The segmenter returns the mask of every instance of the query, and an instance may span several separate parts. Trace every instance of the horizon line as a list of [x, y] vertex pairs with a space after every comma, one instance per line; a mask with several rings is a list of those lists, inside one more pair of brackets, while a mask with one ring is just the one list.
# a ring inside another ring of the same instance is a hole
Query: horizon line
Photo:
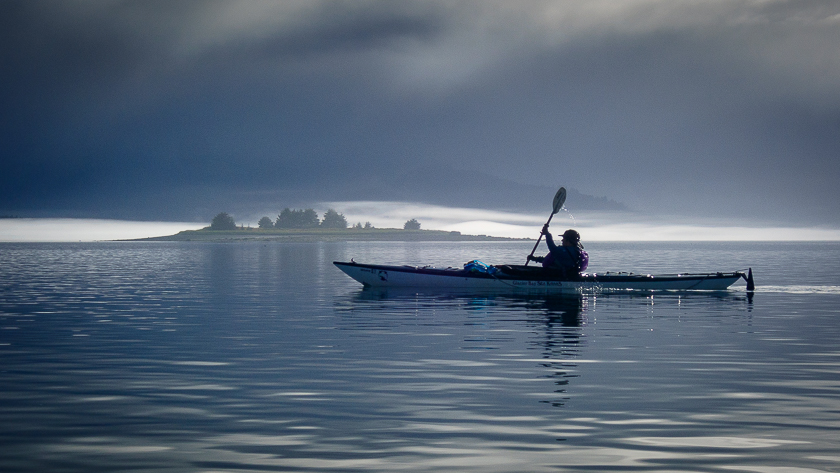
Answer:
[[[840, 228], [809, 226], [766, 226], [762, 227], [698, 224], [674, 224], [610, 222], [582, 221], [573, 225], [582, 234], [584, 242], [802, 242], [840, 242]], [[197, 230], [208, 227], [208, 223], [77, 218], [33, 218], [24, 217], [0, 219], [0, 242], [7, 243], [46, 242], [103, 242], [169, 236], [185, 230]], [[521, 241], [535, 241], [542, 225], [513, 224], [488, 220], [447, 221], [439, 219], [429, 224], [424, 224], [423, 230], [456, 231], [463, 235], [500, 237], [527, 239]], [[375, 229], [401, 229], [400, 225], [375, 225]], [[553, 229], [567, 226], [554, 224]]]

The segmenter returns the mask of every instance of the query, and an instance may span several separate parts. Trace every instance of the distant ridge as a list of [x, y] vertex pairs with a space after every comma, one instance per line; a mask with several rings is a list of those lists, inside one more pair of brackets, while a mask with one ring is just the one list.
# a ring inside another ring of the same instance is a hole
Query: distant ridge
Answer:
[[[305, 208], [320, 202], [374, 201], [401, 202], [536, 214], [543, 214], [551, 205], [551, 200], [559, 187], [564, 186], [567, 190], [566, 208], [572, 211], [630, 211], [625, 204], [606, 197], [597, 197], [577, 191], [574, 182], [557, 181], [556, 186], [525, 184], [479, 171], [470, 171], [438, 166], [426, 167], [409, 166], [390, 169], [345, 169], [340, 179], [329, 173], [312, 173], [305, 176], [278, 180], [276, 187], [232, 188], [221, 186], [202, 186], [162, 188], [157, 192], [140, 198], [116, 194], [107, 207], [84, 203], [69, 207], [64, 212], [47, 214], [38, 209], [28, 211], [23, 217], [117, 219], [115, 220], [205, 222], [222, 209], [234, 215], [248, 215], [268, 209], [278, 212], [284, 208]], [[4, 210], [1, 218], [19, 218], [13, 212]]]
[[415, 202], [438, 205], [513, 211], [539, 212], [549, 205], [552, 197], [560, 186], [565, 186], [568, 194], [566, 207], [574, 210], [629, 211], [627, 205], [605, 197], [598, 197], [585, 194], [575, 189], [574, 183], [558, 182], [557, 187], [525, 184], [479, 172], [452, 169], [430, 168], [409, 168], [389, 179], [373, 178], [361, 179], [353, 189], [345, 187], [328, 198], [335, 200], [381, 200]]

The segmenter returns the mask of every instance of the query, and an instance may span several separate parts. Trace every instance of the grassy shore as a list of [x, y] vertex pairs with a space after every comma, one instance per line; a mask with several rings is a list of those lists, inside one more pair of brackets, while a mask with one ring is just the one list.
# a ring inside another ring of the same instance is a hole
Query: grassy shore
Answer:
[[223, 242], [248, 241], [312, 242], [319, 241], [331, 242], [336, 241], [501, 241], [528, 240], [481, 235], [464, 235], [459, 232], [453, 232], [430, 230], [376, 229], [266, 229], [244, 228], [220, 231], [205, 229], [182, 231], [174, 235], [139, 239], [134, 241], [219, 241]]

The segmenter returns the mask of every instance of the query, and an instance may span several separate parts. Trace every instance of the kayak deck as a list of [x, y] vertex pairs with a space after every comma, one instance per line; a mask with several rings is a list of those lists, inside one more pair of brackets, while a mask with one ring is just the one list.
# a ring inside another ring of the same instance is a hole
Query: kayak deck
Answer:
[[335, 261], [335, 265], [350, 277], [368, 287], [411, 287], [506, 291], [521, 291], [537, 290], [559, 292], [638, 290], [724, 290], [746, 275], [739, 271], [730, 272], [663, 274], [656, 275], [625, 273], [585, 273], [570, 277], [542, 267], [518, 265], [504, 265], [465, 269], [382, 265]]

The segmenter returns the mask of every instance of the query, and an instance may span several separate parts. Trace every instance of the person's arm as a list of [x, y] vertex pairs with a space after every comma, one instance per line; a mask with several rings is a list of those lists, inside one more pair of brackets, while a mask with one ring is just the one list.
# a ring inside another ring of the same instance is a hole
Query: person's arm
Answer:
[[551, 234], [548, 230], [548, 226], [546, 225], [545, 225], [542, 230], [543, 235], [545, 236], [546, 242], [547, 245], [550, 251], [553, 252], [558, 248], [556, 244], [554, 243], [553, 238]]

